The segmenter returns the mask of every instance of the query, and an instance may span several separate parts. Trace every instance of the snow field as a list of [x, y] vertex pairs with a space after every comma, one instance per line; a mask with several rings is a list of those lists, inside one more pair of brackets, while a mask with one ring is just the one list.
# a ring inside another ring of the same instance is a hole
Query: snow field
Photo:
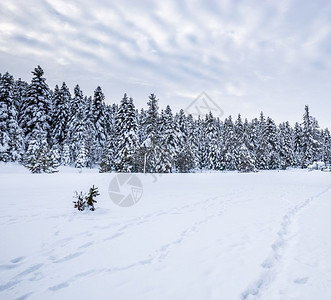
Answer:
[[[245, 174], [231, 173], [166, 174], [155, 178], [149, 175], [138, 174], [144, 189], [141, 201], [129, 209], [115, 206], [107, 194], [109, 181], [117, 174], [100, 174], [95, 170], [85, 170], [80, 175], [75, 169], [63, 168], [56, 174], [32, 175], [16, 166], [0, 166], [1, 209], [0, 214], [1, 233], [0, 268], [0, 299], [211, 299], [329, 299], [331, 295], [331, 262], [329, 256], [331, 249], [331, 233], [329, 217], [331, 189], [330, 173], [310, 172], [300, 170], [272, 171]], [[87, 191], [93, 184], [101, 190], [95, 212], [79, 212], [73, 209], [73, 191]]]

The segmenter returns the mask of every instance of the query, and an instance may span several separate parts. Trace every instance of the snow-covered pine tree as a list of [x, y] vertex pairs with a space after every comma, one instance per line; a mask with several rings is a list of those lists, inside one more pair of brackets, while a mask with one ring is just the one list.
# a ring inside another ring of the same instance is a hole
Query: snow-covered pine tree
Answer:
[[12, 106], [9, 112], [8, 126], [10, 139], [9, 142], [9, 146], [10, 160], [13, 161], [19, 161], [23, 158], [24, 152], [24, 145], [23, 132], [19, 125], [18, 124], [16, 107]]
[[266, 121], [263, 112], [261, 112], [259, 120], [256, 134], [257, 138], [257, 146], [255, 154], [255, 162], [257, 169], [261, 170], [268, 169], [268, 143], [265, 135], [266, 133]]
[[241, 143], [243, 144], [239, 147], [235, 149], [234, 153], [236, 165], [236, 169], [240, 172], [251, 172], [255, 170], [255, 166], [254, 159], [252, 158], [248, 149], [244, 143]]
[[176, 127], [174, 123], [174, 119], [171, 107], [167, 105], [166, 109], [162, 112], [160, 120], [160, 132], [163, 146], [167, 148], [168, 151], [170, 156], [169, 159], [171, 161], [172, 167], [173, 169], [174, 165], [174, 160], [176, 156], [178, 149], [178, 139], [179, 133], [180, 132], [176, 131]]
[[17, 104], [15, 100], [15, 85], [13, 76], [7, 72], [0, 78], [0, 161], [7, 161], [9, 160], [14, 161], [20, 161], [24, 152], [23, 136], [22, 131], [18, 124], [18, 111]]
[[294, 147], [294, 136], [293, 131], [290, 126], [289, 122], [286, 122], [279, 125], [279, 148], [280, 164], [282, 169], [286, 169], [288, 167], [294, 166], [295, 162]]
[[183, 108], [175, 116], [174, 120], [175, 124], [175, 131], [179, 133], [177, 139], [178, 143], [175, 164], [176, 169], [180, 172], [187, 172], [195, 167], [195, 161], [193, 153], [188, 138], [188, 123]]
[[51, 108], [50, 93], [49, 88], [44, 77], [43, 78], [44, 73], [43, 69], [39, 65], [33, 72], [33, 77], [31, 83], [28, 88], [27, 93], [26, 101], [22, 105], [22, 112], [20, 122], [20, 126], [23, 130], [25, 137], [25, 139], [28, 143], [33, 134], [35, 139], [36, 133], [35, 135], [34, 130], [42, 131], [47, 134], [47, 142], [49, 139], [49, 134], [51, 119]]
[[224, 146], [222, 150], [221, 163], [221, 169], [231, 170], [235, 170], [236, 169], [236, 165], [234, 155], [234, 151], [236, 147], [235, 140], [235, 133], [233, 121], [231, 116], [229, 116], [229, 117], [225, 119], [224, 124], [223, 136]]
[[[193, 168], [195, 169], [200, 166], [199, 165], [199, 141], [200, 143], [199, 136], [199, 131], [197, 127], [197, 120], [194, 120], [192, 115], [190, 113], [187, 117], [187, 139], [191, 149], [191, 153], [193, 154], [193, 161], [194, 159]], [[218, 127], [222, 124], [220, 123], [219, 118], [216, 122]], [[218, 132], [218, 136], [220, 136], [220, 132]]]
[[73, 200], [74, 206], [74, 208], [77, 208], [79, 212], [80, 211], [84, 211], [86, 208], [86, 195], [83, 194], [83, 192], [78, 193], [76, 190], [74, 197], [74, 198], [78, 200], [74, 201]]
[[146, 172], [152, 173], [156, 172], [156, 166], [158, 162], [159, 155], [158, 152], [161, 151], [159, 144], [159, 140], [158, 127], [159, 125], [158, 100], [154, 94], [149, 95], [149, 100], [147, 104], [148, 108], [146, 112], [146, 116], [143, 124], [145, 131], [145, 135], [146, 139], [143, 141], [140, 153], [143, 158], [146, 154], [146, 164], [145, 168]]
[[53, 168], [56, 169], [60, 166], [61, 162], [61, 152], [60, 147], [56, 144], [54, 144], [51, 149], [50, 152], [51, 157], [53, 161]]
[[[83, 98], [83, 94], [78, 85], [75, 86], [74, 92], [74, 96], [71, 102], [71, 108], [75, 110], [71, 114], [71, 118], [68, 131], [69, 141], [66, 140], [66, 144], [70, 146], [70, 161], [74, 162], [76, 166], [81, 166], [83, 163], [84, 167], [85, 167], [89, 160], [89, 153], [87, 148], [88, 136], [89, 131], [88, 130], [86, 112], [87, 114], [87, 99]], [[93, 124], [89, 125], [92, 127]], [[84, 161], [84, 163], [81, 162]]]
[[322, 154], [322, 144], [323, 144], [321, 132], [320, 127], [316, 118], [312, 117], [313, 123], [313, 138], [315, 143], [314, 144], [314, 154], [315, 152], [314, 159], [316, 161], [321, 161], [323, 155]]
[[293, 131], [294, 137], [294, 166], [297, 167], [301, 167], [301, 163], [303, 159], [303, 145], [302, 141], [303, 135], [303, 131], [301, 125], [297, 122], [296, 121], [295, 126]]
[[96, 162], [95, 157], [97, 156], [99, 149], [96, 134], [96, 129], [94, 123], [94, 119], [92, 109], [92, 101], [93, 103], [92, 97], [85, 97], [85, 115], [86, 137], [86, 144], [85, 142], [87, 152], [88, 154], [88, 162], [87, 166], [91, 168], [95, 166]]
[[162, 109], [161, 115], [159, 119], [160, 146], [162, 150], [159, 157], [158, 156], [159, 165], [157, 168], [157, 172], [164, 173], [171, 172], [175, 166], [175, 159], [177, 154], [178, 140], [178, 132], [175, 131], [175, 127], [174, 122], [172, 111], [168, 104], [164, 112]]
[[88, 158], [86, 149], [84, 140], [82, 140], [79, 146], [78, 153], [78, 154], [75, 160], [75, 167], [80, 169], [86, 167], [88, 162]]
[[100, 195], [97, 187], [94, 187], [94, 185], [89, 189], [89, 193], [87, 195], [82, 193], [83, 192], [78, 193], [76, 190], [74, 197], [74, 198], [78, 200], [74, 201], [73, 200], [74, 206], [75, 209], [76, 207], [79, 211], [83, 211], [87, 209], [93, 211], [95, 210], [94, 203], [98, 203], [97, 202], [94, 198], [99, 195]]
[[108, 138], [108, 136], [114, 129], [114, 120], [118, 110], [118, 105], [116, 104], [112, 104], [114, 105], [106, 105], [105, 108], [106, 130], [106, 135]]
[[182, 149], [177, 156], [177, 170], [181, 173], [187, 173], [191, 171], [191, 170], [195, 168], [195, 158], [193, 154], [192, 150], [189, 144], [187, 143], [185, 144], [184, 144]]
[[47, 134], [43, 130], [35, 127], [29, 139], [28, 143], [28, 147], [24, 159], [24, 166], [29, 169], [33, 173], [40, 173], [44, 172], [47, 173], [51, 173], [56, 172], [56, 165], [54, 157], [51, 152], [48, 146], [47, 139]]
[[[107, 121], [108, 125], [107, 131], [108, 131], [106, 144], [104, 149], [103, 152], [101, 161], [99, 167], [99, 171], [100, 173], [111, 172], [116, 170], [116, 160], [118, 156], [118, 146], [117, 148], [118, 137], [116, 133], [116, 116], [118, 112], [118, 106], [114, 104], [115, 105], [111, 106], [111, 111], [108, 111]], [[136, 157], [135, 160], [136, 162]]]
[[326, 165], [331, 166], [331, 137], [330, 132], [327, 127], [326, 129], [323, 130], [321, 135], [322, 137], [322, 160]]
[[52, 114], [52, 144], [57, 144], [61, 149], [68, 135], [70, 115], [70, 110], [71, 95], [67, 86], [64, 81], [60, 90], [56, 84], [52, 98], [53, 107]]
[[99, 164], [101, 160], [102, 156], [102, 152], [105, 146], [106, 141], [107, 137], [106, 132], [106, 117], [105, 110], [104, 95], [100, 86], [98, 86], [94, 92], [94, 95], [91, 107], [91, 119], [94, 126], [94, 130], [95, 140], [92, 141], [91, 150], [93, 150], [92, 157], [92, 164]]
[[237, 144], [237, 147], [238, 149], [241, 148], [241, 147], [244, 142], [244, 125], [242, 121], [241, 116], [239, 113], [238, 116], [237, 120], [236, 120], [234, 125], [235, 133], [235, 140]]
[[94, 184], [90, 189], [88, 195], [86, 197], [86, 203], [88, 208], [92, 211], [94, 211], [95, 210], [94, 203], [98, 203], [97, 202], [94, 198], [100, 194], [97, 187], [94, 187]]
[[246, 117], [243, 124], [244, 135], [243, 137], [243, 141], [247, 147], [250, 152], [252, 152], [254, 149], [253, 144], [252, 146], [250, 138], [251, 134], [251, 125], [248, 121]]
[[205, 135], [206, 129], [205, 122], [201, 118], [199, 114], [197, 121], [196, 120], [197, 131], [198, 143], [198, 147], [197, 151], [198, 151], [197, 155], [198, 161], [198, 165], [197, 165], [200, 170], [205, 169], [207, 169], [209, 162], [208, 164], [207, 146], [206, 133]]
[[245, 138], [245, 144], [250, 152], [255, 161], [255, 159], [258, 146], [260, 142], [259, 131], [260, 126], [259, 121], [257, 118], [254, 118], [251, 122], [247, 122], [245, 126], [245, 133], [246, 131]]
[[276, 125], [275, 124], [273, 120], [269, 117], [267, 117], [265, 128], [265, 132], [263, 134], [266, 144], [267, 166], [268, 169], [276, 169], [280, 167], [279, 146], [279, 138]]
[[208, 165], [207, 166], [208, 169], [218, 170], [222, 169], [221, 160], [221, 150], [222, 150], [219, 143], [220, 139], [216, 125], [216, 121], [211, 112], [208, 112], [210, 113], [206, 115], [205, 124], [205, 130], [207, 146]]
[[74, 94], [70, 101], [69, 109], [70, 115], [70, 121], [75, 118], [77, 110], [82, 109], [81, 105], [82, 106], [83, 105], [85, 110], [85, 108], [86, 102], [84, 98], [82, 90], [81, 90], [79, 85], [77, 84], [74, 89]]
[[111, 172], [116, 170], [116, 163], [117, 153], [116, 149], [117, 149], [116, 141], [116, 137], [113, 132], [110, 132], [107, 139], [106, 145], [104, 151], [103, 149], [102, 159], [99, 166], [99, 172], [102, 173]]
[[66, 166], [70, 165], [71, 161], [70, 149], [68, 140], [64, 143], [63, 150], [61, 156], [61, 164], [65, 166]]
[[27, 92], [29, 85], [27, 82], [21, 80], [21, 78], [20, 78], [14, 82], [13, 95], [14, 103], [16, 110], [18, 114], [17, 117], [18, 123], [19, 123], [21, 111], [21, 106], [22, 108], [23, 103], [25, 103], [27, 95]]
[[142, 108], [140, 112], [137, 117], [138, 133], [139, 141], [140, 145], [147, 139], [146, 128], [146, 122], [147, 116], [146, 111]]
[[7, 72], [1, 76], [0, 83], [0, 160], [5, 162], [9, 161], [11, 156], [10, 153], [10, 137], [9, 130], [8, 126], [9, 112], [12, 106], [13, 99], [12, 98], [12, 91], [14, 80], [12, 76]]
[[316, 119], [311, 116], [310, 117], [309, 108], [306, 104], [305, 108], [305, 112], [303, 117], [302, 138], [302, 147], [303, 155], [301, 163], [301, 168], [305, 168], [309, 165], [314, 161], [320, 159], [320, 149], [321, 147], [319, 127]]
[[115, 122], [117, 138], [117, 144], [118, 154], [116, 162], [116, 170], [119, 172], [135, 172], [135, 157], [138, 147], [139, 143], [138, 138], [138, 134], [137, 119], [135, 109], [132, 98], [128, 98], [125, 93], [122, 100], [117, 113]]

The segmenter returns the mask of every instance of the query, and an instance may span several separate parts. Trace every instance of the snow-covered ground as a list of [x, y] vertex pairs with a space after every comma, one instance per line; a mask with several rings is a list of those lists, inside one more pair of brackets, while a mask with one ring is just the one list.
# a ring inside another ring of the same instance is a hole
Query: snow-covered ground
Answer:
[[[117, 174], [98, 174], [96, 170], [85, 170], [81, 173], [74, 169], [66, 168], [55, 174], [32, 175], [20, 166], [1, 164], [0, 169], [0, 190], [1, 196], [0, 225], [0, 299], [205, 299], [331, 299], [331, 174], [318, 171], [308, 172], [304, 170], [270, 171], [248, 174], [222, 173], [171, 174], [159, 176], [138, 175], [143, 185], [143, 196], [137, 204], [129, 208], [117, 207], [108, 196], [108, 185]], [[93, 184], [100, 188], [100, 195], [94, 212], [80, 212], [73, 209], [73, 191], [87, 191]]]

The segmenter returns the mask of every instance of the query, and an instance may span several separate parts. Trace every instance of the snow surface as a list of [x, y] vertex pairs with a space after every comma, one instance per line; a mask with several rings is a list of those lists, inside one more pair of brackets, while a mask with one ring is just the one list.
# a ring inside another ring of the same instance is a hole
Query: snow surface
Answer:
[[[134, 207], [124, 208], [116, 206], [108, 196], [108, 184], [117, 174], [100, 174], [95, 170], [85, 170], [81, 173], [71, 168], [62, 168], [59, 173], [38, 175], [29, 173], [18, 165], [0, 164], [1, 209], [0, 214], [0, 299], [218, 299], [331, 299], [331, 174], [318, 171], [309, 172], [305, 170], [273, 171], [244, 174], [230, 172], [222, 173], [170, 174], [158, 176], [138, 174], [143, 184], [143, 194], [141, 199]], [[93, 184], [99, 187], [101, 195], [97, 198], [96, 211], [79, 212], [73, 208], [73, 191], [87, 191]]]

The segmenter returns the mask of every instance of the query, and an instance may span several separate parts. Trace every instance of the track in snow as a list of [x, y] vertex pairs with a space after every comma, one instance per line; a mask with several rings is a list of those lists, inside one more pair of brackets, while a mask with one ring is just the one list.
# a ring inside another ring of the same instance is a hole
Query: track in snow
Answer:
[[314, 201], [324, 194], [331, 190], [331, 185], [321, 192], [307, 199], [301, 204], [297, 205], [285, 214], [282, 219], [281, 228], [278, 234], [278, 238], [274, 242], [271, 247], [272, 249], [270, 254], [264, 261], [261, 265], [264, 270], [260, 276], [257, 281], [250, 285], [241, 295], [241, 300], [252, 299], [259, 299], [264, 291], [268, 289], [279, 273], [286, 249], [289, 243], [293, 237], [293, 233], [291, 236], [291, 226], [293, 222], [297, 215], [313, 201]]

